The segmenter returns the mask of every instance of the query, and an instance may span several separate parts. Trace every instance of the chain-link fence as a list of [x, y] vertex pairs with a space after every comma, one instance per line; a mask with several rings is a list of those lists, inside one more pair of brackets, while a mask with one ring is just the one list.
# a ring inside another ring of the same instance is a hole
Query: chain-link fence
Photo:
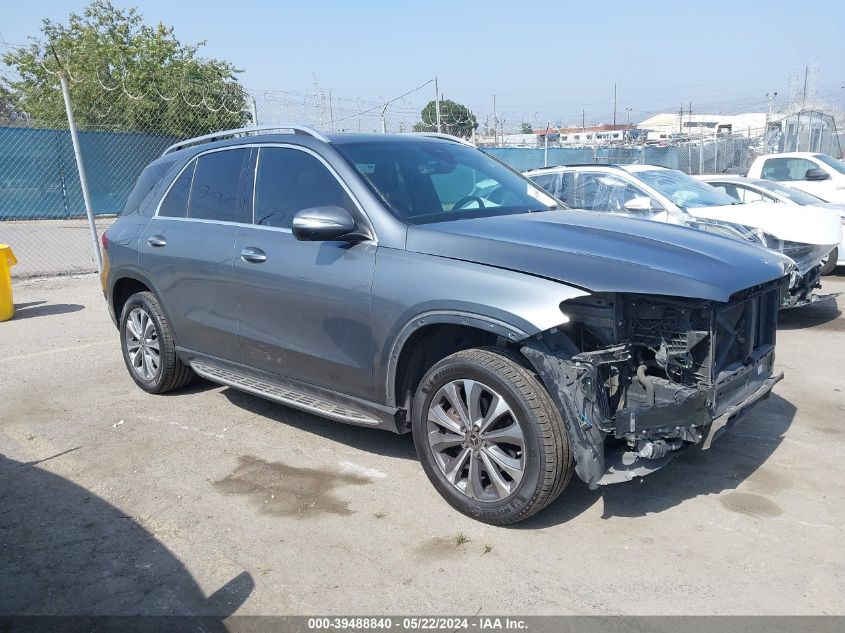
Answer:
[[[142, 168], [178, 140], [251, 124], [305, 124], [331, 132], [406, 132], [441, 131], [470, 139], [487, 152], [519, 170], [566, 164], [603, 163], [660, 165], [690, 173], [744, 173], [755, 156], [767, 151], [783, 151], [791, 147], [789, 133], [802, 134], [808, 124], [788, 126], [783, 131], [758, 129], [724, 133], [674, 134], [655, 140], [629, 133], [603, 135], [604, 141], [579, 146], [522, 123], [509, 133], [498, 117], [470, 109], [445, 98], [434, 100], [436, 80], [432, 79], [395, 98], [356, 99], [335, 96], [315, 85], [313, 92], [247, 91], [231, 80], [182, 80], [175, 86], [148, 85], [141, 81], [66, 68], [70, 99], [79, 129], [79, 146], [88, 176], [90, 204], [100, 235], [120, 212]], [[38, 70], [46, 87], [36, 100], [25, 101], [19, 109], [5, 107], [0, 83], [0, 242], [12, 244], [20, 264], [12, 270], [16, 277], [41, 276], [95, 271], [96, 265], [72, 142], [58, 78], [59, 68], [44, 67]], [[812, 131], [807, 138], [821, 147], [824, 140]], [[16, 78], [0, 68], [0, 75], [13, 84]]]

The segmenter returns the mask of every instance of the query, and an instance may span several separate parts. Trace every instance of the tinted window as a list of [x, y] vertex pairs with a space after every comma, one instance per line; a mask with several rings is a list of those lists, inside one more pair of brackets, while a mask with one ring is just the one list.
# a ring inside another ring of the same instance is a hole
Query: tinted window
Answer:
[[404, 221], [415, 224], [538, 211], [558, 208], [557, 202], [536, 185], [479, 150], [449, 141], [434, 141], [427, 139], [415, 141], [369, 142], [338, 144], [336, 148], [381, 198], [395, 215]]
[[192, 218], [221, 221], [244, 222], [242, 193], [245, 172], [249, 161], [249, 149], [234, 149], [209, 153], [198, 157], [190, 196], [188, 217]]
[[355, 207], [350, 198], [337, 179], [322, 162], [309, 153], [300, 150], [284, 148], [262, 148], [259, 153], [258, 168], [254, 206], [254, 223], [258, 225], [291, 228], [294, 214], [304, 209], [320, 206], [339, 206], [354, 214]]
[[167, 194], [161, 205], [159, 212], [159, 216], [170, 217], [186, 217], [189, 195], [196, 161], [194, 159], [182, 172]]
[[780, 181], [795, 181], [804, 180], [806, 171], [810, 169], [818, 168], [816, 164], [808, 160], [800, 158], [772, 158], [765, 161], [762, 171], [762, 178], [769, 180]]
[[173, 161], [163, 163], [159, 163], [153, 166], [148, 167], [142, 172], [130, 194], [127, 200], [121, 215], [127, 215], [140, 212], [138, 210], [144, 210], [154, 191], [164, 175], [173, 165]]

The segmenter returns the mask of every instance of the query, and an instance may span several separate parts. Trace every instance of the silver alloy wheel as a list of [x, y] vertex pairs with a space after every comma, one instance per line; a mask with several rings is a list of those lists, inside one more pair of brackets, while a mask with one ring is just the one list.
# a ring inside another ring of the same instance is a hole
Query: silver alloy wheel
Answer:
[[427, 433], [430, 449], [442, 473], [455, 488], [472, 499], [483, 501], [499, 501], [511, 495], [520, 483], [525, 469], [525, 442], [523, 432], [515, 415], [502, 396], [491, 388], [478, 381], [463, 379], [449, 382], [436, 393], [429, 407], [427, 421]]
[[160, 363], [160, 349], [158, 335], [152, 318], [142, 307], [134, 307], [126, 319], [125, 347], [130, 361], [130, 365], [135, 373], [144, 380], [150, 381], [158, 374]]

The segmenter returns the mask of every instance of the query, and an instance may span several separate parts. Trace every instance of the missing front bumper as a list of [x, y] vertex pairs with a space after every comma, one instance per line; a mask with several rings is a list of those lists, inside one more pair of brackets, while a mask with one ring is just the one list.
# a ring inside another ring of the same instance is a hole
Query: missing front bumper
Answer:
[[762, 399], [768, 398], [775, 384], [784, 378], [783, 372], [780, 372], [764, 380], [762, 384], [753, 392], [741, 402], [728, 408], [723, 414], [713, 420], [703, 439], [702, 450], [708, 450], [711, 446], [713, 441], [724, 432], [728, 424], [750, 406]]

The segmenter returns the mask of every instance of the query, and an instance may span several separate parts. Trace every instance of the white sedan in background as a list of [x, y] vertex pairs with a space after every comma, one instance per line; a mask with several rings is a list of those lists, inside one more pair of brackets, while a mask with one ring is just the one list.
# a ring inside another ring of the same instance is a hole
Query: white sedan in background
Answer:
[[787, 255], [796, 263], [797, 268], [790, 285], [789, 294], [782, 307], [796, 307], [827, 298], [813, 293], [820, 285], [822, 263], [842, 240], [841, 218], [838, 213], [830, 209], [810, 207], [797, 215], [791, 207], [758, 202], [743, 204], [721, 191], [680, 171], [649, 165], [594, 165], [590, 164], [542, 168], [526, 171], [524, 175], [572, 208], [625, 215], [644, 219], [685, 225], [701, 230], [719, 232], [740, 239], [744, 239]]
[[[845, 227], [845, 203], [829, 203], [811, 194], [775, 181], [721, 174], [698, 176], [696, 177], [723, 191], [736, 200], [744, 203], [755, 202], [777, 203], [807, 207], [817, 207], [834, 210], [840, 214], [841, 222]], [[837, 266], [845, 266], [845, 235], [837, 248], [831, 253], [822, 269], [822, 274], [829, 274]]]

